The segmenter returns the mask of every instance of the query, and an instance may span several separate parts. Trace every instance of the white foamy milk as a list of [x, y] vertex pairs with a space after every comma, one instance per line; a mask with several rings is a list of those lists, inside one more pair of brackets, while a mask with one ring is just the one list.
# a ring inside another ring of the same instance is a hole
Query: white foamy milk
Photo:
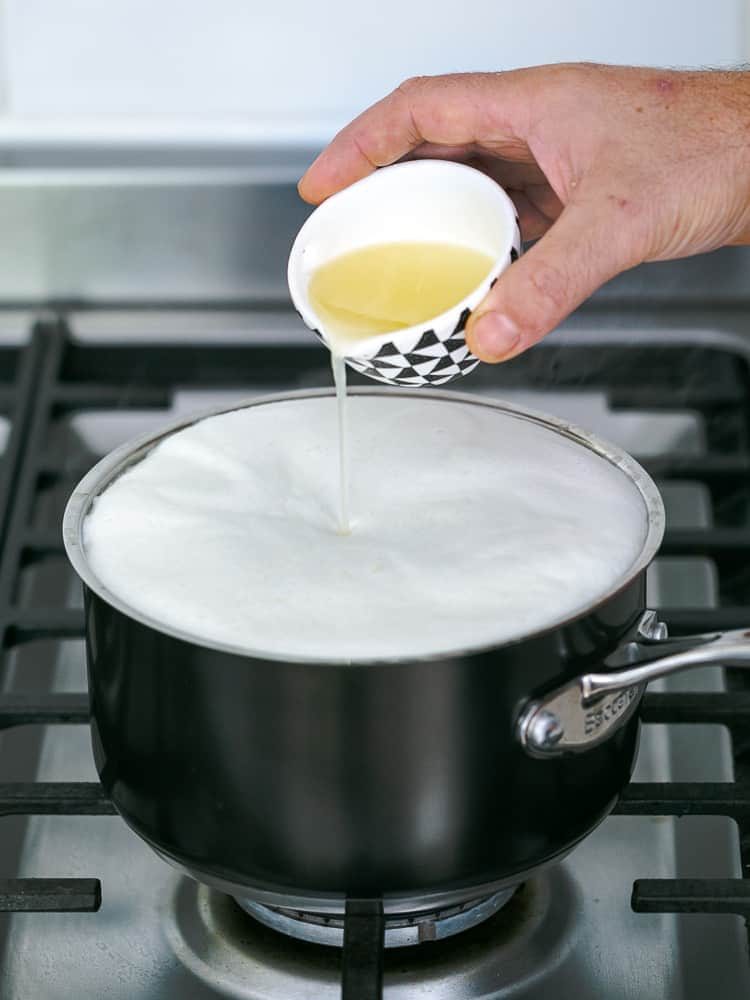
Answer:
[[621, 470], [593, 452], [537, 424], [484, 405], [387, 395], [350, 397], [349, 447], [358, 460], [351, 488], [351, 534], [339, 534], [339, 476], [335, 405], [329, 396], [256, 405], [205, 419], [166, 438], [97, 497], [84, 525], [84, 546], [92, 569], [102, 583], [137, 612], [206, 643], [218, 643], [273, 657], [355, 660], [432, 655], [509, 640], [554, 625], [607, 592], [637, 560], [647, 531], [646, 507], [637, 488]]

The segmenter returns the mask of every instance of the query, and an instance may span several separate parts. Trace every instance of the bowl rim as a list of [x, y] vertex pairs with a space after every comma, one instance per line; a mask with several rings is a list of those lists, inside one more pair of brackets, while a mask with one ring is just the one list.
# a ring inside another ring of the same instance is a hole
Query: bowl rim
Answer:
[[[450, 317], [460, 315], [484, 285], [488, 287], [512, 263], [511, 250], [515, 247], [520, 253], [521, 235], [515, 206], [507, 192], [495, 181], [480, 170], [460, 162], [427, 158], [397, 163], [383, 167], [330, 196], [313, 210], [300, 228], [291, 247], [287, 265], [287, 282], [294, 306], [304, 323], [311, 329], [316, 330], [326, 346], [330, 346], [325, 333], [324, 324], [311, 305], [302, 277], [301, 257], [309, 230], [331, 206], [354, 197], [366, 186], [383, 182], [384, 175], [392, 177], [394, 173], [413, 173], [417, 170], [459, 175], [484, 188], [489, 196], [501, 204], [507, 218], [507, 239], [503, 249], [492, 257], [493, 263], [488, 272], [461, 301], [443, 312], [412, 326], [357, 340], [343, 357], [364, 361], [374, 356], [380, 348], [390, 343], [407, 345], [431, 327], [443, 325]], [[458, 331], [454, 334], [461, 337], [464, 332]], [[372, 245], [364, 242], [361, 247]]]
[[64, 512], [62, 524], [63, 542], [69, 561], [83, 583], [109, 605], [126, 616], [169, 637], [194, 645], [250, 659], [289, 663], [361, 667], [374, 664], [437, 661], [486, 653], [549, 634], [574, 623], [624, 590], [648, 567], [661, 545], [665, 528], [665, 512], [662, 498], [652, 478], [628, 452], [563, 419], [499, 400], [439, 389], [419, 389], [417, 398], [414, 391], [372, 385], [349, 389], [353, 396], [384, 396], [427, 399], [490, 408], [511, 417], [527, 421], [566, 438], [596, 454], [622, 471], [639, 491], [644, 504], [646, 530], [639, 554], [627, 570], [615, 579], [607, 590], [543, 628], [507, 639], [460, 647], [420, 656], [386, 656], [367, 659], [336, 656], [324, 658], [287, 655], [211, 640], [167, 624], [133, 607], [106, 586], [95, 574], [86, 555], [83, 537], [83, 525], [95, 498], [131, 467], [141, 461], [164, 439], [203, 420], [238, 410], [293, 401], [335, 396], [335, 388], [309, 389], [258, 396], [178, 419], [160, 428], [125, 442], [106, 455], [81, 479], [69, 499]]

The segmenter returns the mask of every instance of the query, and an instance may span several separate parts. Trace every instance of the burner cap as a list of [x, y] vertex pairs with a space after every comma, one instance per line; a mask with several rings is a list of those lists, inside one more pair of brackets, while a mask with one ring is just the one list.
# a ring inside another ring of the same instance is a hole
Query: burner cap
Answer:
[[[385, 948], [396, 948], [445, 939], [467, 930], [490, 918], [512, 897], [517, 887], [502, 890], [492, 895], [458, 905], [412, 914], [385, 915]], [[339, 947], [343, 947], [344, 921], [342, 914], [312, 913], [289, 908], [262, 905], [252, 900], [240, 897], [235, 900], [245, 912], [267, 927], [291, 937], [313, 943]]]

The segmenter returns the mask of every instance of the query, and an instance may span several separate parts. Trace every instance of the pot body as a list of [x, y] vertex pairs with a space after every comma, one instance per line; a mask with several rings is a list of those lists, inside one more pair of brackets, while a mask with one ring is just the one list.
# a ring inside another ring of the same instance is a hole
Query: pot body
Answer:
[[631, 773], [637, 747], [637, 714], [602, 744], [581, 754], [539, 760], [527, 754], [517, 740], [516, 724], [522, 704], [590, 668], [602, 669], [603, 659], [631, 635], [645, 607], [645, 568], [617, 593], [568, 625], [493, 650], [426, 660], [351, 665], [268, 661], [210, 648], [169, 635], [128, 616], [84, 584], [93, 747], [102, 784], [125, 820], [163, 855], [202, 879], [257, 898], [295, 899], [298, 905], [334, 897], [383, 895], [396, 900], [467, 896], [475, 888], [512, 880], [568, 851], [608, 814]]

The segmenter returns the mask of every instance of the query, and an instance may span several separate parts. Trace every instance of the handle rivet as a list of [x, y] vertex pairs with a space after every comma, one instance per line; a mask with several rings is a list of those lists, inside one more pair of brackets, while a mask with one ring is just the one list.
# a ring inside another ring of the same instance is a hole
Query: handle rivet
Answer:
[[650, 642], [657, 642], [665, 640], [668, 636], [668, 630], [666, 624], [659, 620], [657, 612], [648, 610], [643, 615], [638, 627], [638, 635], [640, 639]]
[[558, 744], [564, 735], [564, 728], [558, 716], [552, 712], [545, 710], [538, 712], [530, 722], [527, 733], [528, 743], [539, 750], [548, 750]]

